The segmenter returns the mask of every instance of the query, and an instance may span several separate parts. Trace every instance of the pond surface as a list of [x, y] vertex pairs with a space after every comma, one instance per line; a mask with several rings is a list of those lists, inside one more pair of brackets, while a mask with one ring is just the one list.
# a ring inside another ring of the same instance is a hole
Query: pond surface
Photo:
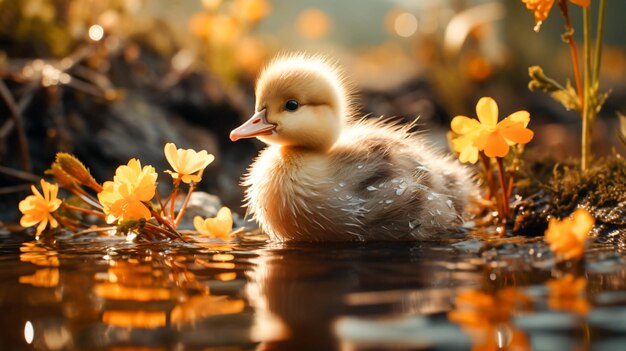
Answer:
[[194, 245], [181, 243], [132, 243], [121, 238], [91, 235], [80, 238], [36, 241], [24, 234], [8, 234], [0, 238], [0, 344], [3, 350], [41, 349], [58, 350], [390, 350], [626, 350], [626, 263], [610, 246], [590, 249], [584, 265], [555, 268], [551, 255], [541, 242], [485, 244], [483, 240], [454, 238], [437, 242], [303, 245], [287, 246], [255, 241], [232, 244], [206, 242]]

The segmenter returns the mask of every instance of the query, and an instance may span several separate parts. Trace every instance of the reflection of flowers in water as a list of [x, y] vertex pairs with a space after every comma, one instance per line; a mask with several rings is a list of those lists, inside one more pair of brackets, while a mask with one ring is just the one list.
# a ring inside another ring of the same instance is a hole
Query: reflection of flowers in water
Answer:
[[548, 296], [548, 307], [553, 310], [561, 310], [580, 315], [586, 315], [590, 309], [590, 305], [587, 300], [585, 292], [587, 285], [587, 279], [582, 276], [577, 277], [572, 274], [567, 274], [562, 277], [545, 282], [549, 291]]
[[[117, 327], [148, 329], [172, 325], [181, 326], [195, 323], [205, 318], [218, 315], [238, 314], [244, 311], [245, 303], [242, 299], [225, 295], [213, 295], [209, 288], [211, 281], [199, 280], [196, 274], [188, 269], [188, 265], [210, 267], [212, 263], [227, 263], [225, 261], [234, 259], [231, 254], [216, 253], [208, 260], [186, 260], [182, 257], [171, 256], [164, 258], [153, 255], [115, 260], [110, 260], [107, 272], [100, 273], [95, 277], [101, 281], [93, 287], [94, 294], [104, 300], [105, 309], [102, 315], [102, 323]], [[236, 279], [236, 272], [223, 272], [214, 275], [215, 281]], [[217, 271], [222, 271], [221, 266]], [[233, 273], [229, 276], [223, 275]]]
[[37, 245], [37, 242], [33, 241], [34, 242], [24, 242], [20, 248], [20, 261], [25, 262], [29, 262], [37, 266], [46, 267], [46, 268], [36, 270], [35, 273], [28, 275], [23, 275], [19, 277], [19, 283], [24, 284], [29, 284], [36, 287], [54, 287], [58, 285], [60, 276], [58, 268], [59, 264], [58, 254], [56, 251]]
[[58, 285], [59, 281], [59, 270], [56, 268], [46, 268], [37, 270], [34, 274], [30, 275], [23, 275], [19, 277], [19, 283], [24, 284], [29, 284], [38, 287], [54, 287]]
[[531, 350], [530, 344], [527, 336], [512, 323], [513, 313], [529, 310], [532, 302], [528, 296], [511, 287], [497, 291], [492, 294], [476, 290], [462, 291], [455, 298], [455, 309], [448, 313], [448, 319], [462, 327], [464, 331], [472, 340], [473, 346], [472, 350], [495, 350], [499, 349], [516, 350]]
[[38, 266], [51, 267], [58, 267], [59, 265], [58, 253], [54, 250], [47, 249], [43, 247], [39, 246], [37, 242], [24, 242], [20, 248], [21, 253], [20, 256], [20, 261], [25, 262], [29, 262], [34, 264]]
[[242, 299], [232, 299], [225, 296], [201, 295], [199, 296], [194, 296], [176, 305], [170, 312], [170, 319], [172, 324], [179, 325], [190, 324], [210, 316], [219, 315], [234, 314], [241, 313], [246, 305]]

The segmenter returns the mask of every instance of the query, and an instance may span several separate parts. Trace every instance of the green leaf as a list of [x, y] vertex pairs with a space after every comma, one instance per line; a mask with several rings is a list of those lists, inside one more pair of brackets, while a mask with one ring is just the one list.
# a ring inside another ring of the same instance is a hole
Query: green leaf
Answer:
[[571, 84], [569, 80], [568, 80], [565, 87], [561, 89], [552, 92], [551, 95], [553, 99], [559, 102], [568, 110], [580, 110], [580, 102], [575, 90]]
[[620, 128], [619, 129], [619, 137], [621, 142], [625, 145], [626, 145], [626, 115], [622, 114], [621, 112], [617, 112], [619, 123]]

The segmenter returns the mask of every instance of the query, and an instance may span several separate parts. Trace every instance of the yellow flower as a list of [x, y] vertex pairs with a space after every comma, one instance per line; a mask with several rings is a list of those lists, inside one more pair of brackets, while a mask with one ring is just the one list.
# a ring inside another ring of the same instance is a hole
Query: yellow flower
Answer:
[[[550, 11], [555, 1], [556, 0], [521, 0], [526, 5], [527, 9], [533, 12], [534, 14], [536, 25], [533, 29], [537, 32], [539, 31], [542, 24], [547, 18]], [[590, 0], [570, 0], [570, 2], [582, 7], [588, 7], [590, 4]]]
[[459, 136], [451, 140], [452, 146], [455, 151], [459, 153], [459, 160], [463, 163], [477, 163], [479, 152], [478, 148], [474, 145], [474, 141], [479, 135], [481, 128], [480, 124], [477, 120], [468, 118], [463, 116], [457, 116], [452, 120], [451, 125], [452, 131]]
[[589, 311], [591, 307], [585, 296], [585, 291], [587, 284], [587, 279], [584, 277], [577, 277], [572, 274], [568, 274], [558, 279], [553, 279], [545, 283], [549, 291], [548, 298], [548, 307], [553, 310], [562, 310], [567, 311], [581, 315], [586, 315]]
[[226, 240], [230, 239], [230, 232], [232, 231], [233, 221], [230, 209], [226, 207], [222, 207], [214, 218], [208, 218], [204, 219], [199, 216], [194, 216], [193, 222], [195, 229], [203, 236], [219, 238]]
[[132, 158], [127, 165], [123, 165], [117, 168], [113, 181], [108, 181], [103, 184], [103, 190], [98, 194], [98, 198], [103, 207], [107, 223], [112, 223], [118, 220], [142, 219], [147, 219], [151, 218], [150, 211], [144, 203], [151, 200], [155, 196], [157, 174], [153, 166], [144, 166], [142, 170], [140, 161]]
[[40, 235], [49, 223], [51, 228], [55, 228], [58, 227], [58, 221], [50, 214], [58, 209], [62, 202], [61, 200], [57, 198], [58, 190], [58, 185], [49, 183], [42, 179], [41, 181], [42, 193], [39, 192], [34, 185], [31, 188], [34, 195], [30, 195], [20, 202], [18, 206], [23, 215], [20, 221], [20, 225], [24, 227], [30, 227], [38, 223], [36, 230], [37, 235]]
[[548, 228], [545, 233], [544, 240], [550, 244], [550, 248], [556, 255], [558, 259], [562, 260], [579, 259], [583, 257], [585, 242], [589, 233], [594, 224], [594, 219], [589, 212], [584, 209], [577, 209], [571, 217], [561, 220], [554, 219], [550, 220]]
[[187, 149], [177, 149], [174, 143], [167, 143], [164, 148], [165, 156], [175, 172], [169, 171], [165, 171], [171, 174], [174, 179], [179, 179], [183, 182], [188, 184], [192, 182], [196, 183], [201, 180], [201, 176], [199, 175], [214, 159], [213, 155], [204, 150], [197, 152], [195, 150]]
[[498, 106], [492, 98], [484, 97], [478, 101], [476, 108], [477, 120], [464, 116], [456, 116], [451, 123], [451, 128], [459, 137], [452, 140], [453, 148], [460, 153], [459, 158], [461, 162], [468, 162], [475, 163], [478, 157], [478, 151], [483, 151], [489, 157], [503, 157], [508, 154], [510, 146], [517, 144], [526, 144], [532, 139], [534, 134], [530, 129], [526, 128], [530, 120], [530, 114], [525, 110], [515, 112], [498, 123]]

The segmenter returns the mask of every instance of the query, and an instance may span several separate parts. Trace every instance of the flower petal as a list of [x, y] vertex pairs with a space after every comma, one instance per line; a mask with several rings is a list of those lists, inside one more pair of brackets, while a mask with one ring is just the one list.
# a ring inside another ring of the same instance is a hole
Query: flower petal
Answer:
[[479, 121], [465, 116], [455, 116], [451, 122], [451, 128], [454, 133], [462, 135], [479, 130], [481, 126]]
[[510, 123], [523, 123], [523, 127], [527, 127], [530, 121], [530, 116], [529, 112], [524, 110], [520, 110], [513, 113], [501, 121], [498, 125], [507, 125]]
[[463, 149], [459, 156], [459, 161], [463, 163], [470, 163], [474, 164], [477, 162], [479, 153], [478, 148], [477, 148], [472, 145], [468, 145], [467, 147]]
[[178, 158], [177, 149], [174, 143], [167, 143], [164, 148], [164, 153], [168, 162], [174, 171], [178, 171]]
[[502, 157], [506, 156], [509, 150], [509, 146], [504, 138], [500, 133], [496, 131], [497, 132], [490, 133], [486, 141], [484, 150], [485, 154], [489, 157]]
[[524, 128], [522, 123], [515, 123], [506, 128], [500, 129], [498, 130], [504, 138], [509, 142], [509, 141], [513, 144], [525, 144], [529, 142], [533, 139], [534, 133], [530, 129]]
[[584, 240], [588, 236], [589, 232], [593, 227], [595, 220], [593, 216], [585, 209], [579, 208], [574, 213], [572, 216], [572, 231], [576, 237], [580, 240]]
[[478, 102], [476, 106], [476, 112], [480, 123], [488, 127], [494, 127], [497, 125], [498, 117], [498, 107], [496, 103], [492, 98], [488, 97], [482, 97]]
[[193, 219], [193, 224], [195, 229], [202, 235], [209, 235], [209, 234], [205, 226], [204, 225], [204, 220], [203, 218], [199, 216], [195, 216]]

